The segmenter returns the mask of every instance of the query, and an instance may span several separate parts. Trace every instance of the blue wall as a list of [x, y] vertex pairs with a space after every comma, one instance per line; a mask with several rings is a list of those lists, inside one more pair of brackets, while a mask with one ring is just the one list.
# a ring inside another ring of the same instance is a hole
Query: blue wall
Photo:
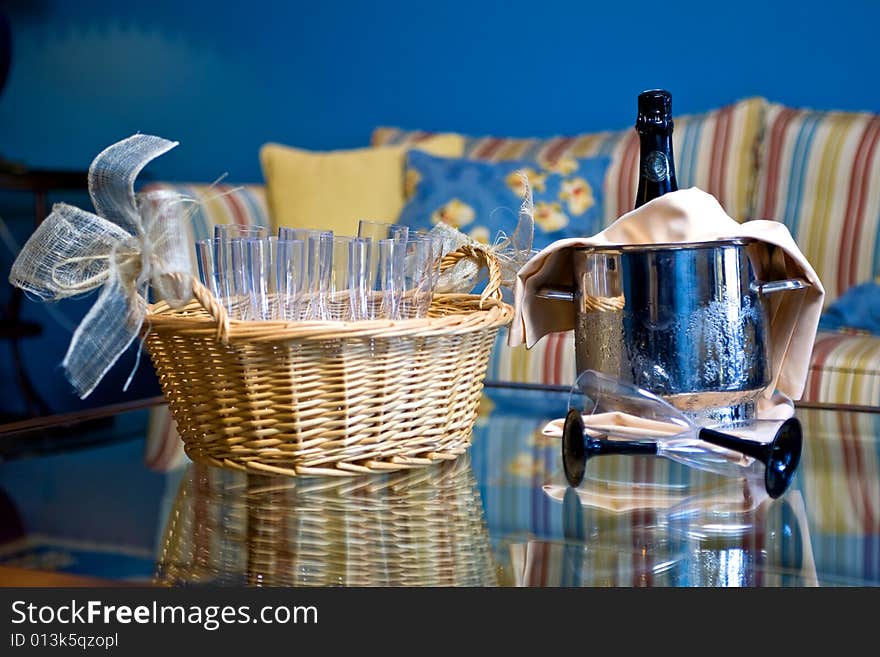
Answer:
[[[210, 181], [227, 171], [232, 182], [261, 181], [257, 152], [269, 140], [315, 149], [365, 146], [373, 127], [381, 124], [482, 134], [546, 136], [631, 126], [638, 91], [661, 85], [673, 91], [676, 114], [702, 111], [754, 94], [791, 105], [880, 111], [880, 87], [876, 82], [876, 26], [880, 24], [880, 2], [792, 0], [626, 2], [446, 0], [442, 2], [327, 0], [304, 2], [252, 2], [209, 0], [131, 2], [38, 0], [0, 0], [13, 27], [13, 67], [0, 99], [0, 156], [40, 167], [85, 167], [104, 146], [140, 130], [180, 141], [182, 145], [147, 169], [154, 179]], [[73, 327], [90, 301], [60, 303], [54, 316], [41, 304], [29, 303], [24, 313], [50, 327], [46, 337], [28, 342], [24, 351], [41, 388], [59, 410], [77, 405], [57, 367]], [[0, 212], [21, 242], [27, 237], [30, 211], [26, 197], [0, 195]], [[116, 397], [134, 359], [130, 353], [95, 395], [92, 403]], [[12, 386], [5, 345], [0, 345], [0, 388]], [[143, 374], [131, 396], [150, 392], [149, 366], [142, 363]], [[12, 255], [0, 245], [0, 267], [7, 272]], [[86, 201], [63, 194], [54, 200]], [[5, 394], [0, 404], [16, 404]]]
[[335, 0], [243, 3], [238, 0], [209, 0], [130, 2], [38, 0], [2, 0], [12, 15], [15, 65], [0, 101], [0, 154], [44, 166], [83, 166], [106, 144], [139, 130], [182, 141], [181, 147], [154, 165], [155, 176], [209, 180], [226, 171], [237, 181], [260, 180], [257, 147], [268, 139], [318, 149], [362, 146], [377, 123], [509, 135], [548, 135], [628, 126], [634, 119], [634, 97], [641, 89], [661, 85], [673, 91], [676, 113], [701, 111], [753, 94], [782, 102], [824, 108], [880, 110], [880, 88], [876, 83], [876, 27], [880, 22], [880, 2], [863, 1], [751, 0], [732, 2], [628, 0], [624, 2], [445, 0], [441, 2]]

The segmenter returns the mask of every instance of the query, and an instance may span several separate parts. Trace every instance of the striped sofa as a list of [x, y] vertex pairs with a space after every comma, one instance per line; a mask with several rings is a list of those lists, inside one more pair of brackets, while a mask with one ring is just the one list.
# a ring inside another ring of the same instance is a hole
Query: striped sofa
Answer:
[[[785, 223], [826, 287], [826, 307], [854, 285], [872, 280], [880, 274], [880, 116], [867, 113], [820, 111], [790, 108], [758, 98], [750, 98], [704, 114], [676, 117], [673, 139], [679, 187], [696, 186], [715, 195], [731, 216], [738, 219], [774, 219]], [[639, 141], [633, 129], [542, 139], [466, 138], [466, 156], [493, 161], [517, 159], [554, 160], [564, 157], [611, 156], [611, 164], [605, 182], [605, 226], [632, 207], [638, 180]], [[880, 337], [853, 332], [818, 334], [803, 399], [816, 402], [880, 406]], [[497, 346], [488, 376], [491, 380], [568, 385], [575, 379], [572, 332], [549, 335], [530, 350]], [[373, 145], [417, 142], [429, 133], [382, 127], [373, 131]]]
[[[853, 286], [880, 275], [880, 116], [866, 113], [819, 111], [790, 108], [758, 98], [750, 98], [706, 113], [676, 117], [674, 145], [679, 186], [697, 186], [715, 195], [730, 215], [740, 220], [764, 218], [784, 221], [825, 285], [828, 305]], [[611, 162], [605, 183], [604, 221], [606, 225], [631, 208], [636, 191], [639, 143], [634, 130], [630, 129], [545, 139], [466, 137], [465, 156], [490, 161], [521, 159], [553, 161], [563, 157], [610, 156]], [[818, 334], [803, 399], [810, 402], [841, 403], [880, 407], [880, 337], [850, 331]], [[572, 332], [549, 335], [530, 350], [506, 347], [506, 334], [501, 331], [487, 375], [489, 381], [569, 385], [575, 378]], [[263, 185], [185, 185], [156, 182], [149, 187], [174, 188], [203, 201], [192, 223], [193, 238], [208, 237], [215, 223], [271, 225]], [[380, 127], [372, 134], [372, 145], [416, 143], [431, 133]], [[157, 468], [175, 458], [161, 441], [150, 441], [148, 458]], [[160, 435], [167, 418], [156, 418], [153, 434]]]

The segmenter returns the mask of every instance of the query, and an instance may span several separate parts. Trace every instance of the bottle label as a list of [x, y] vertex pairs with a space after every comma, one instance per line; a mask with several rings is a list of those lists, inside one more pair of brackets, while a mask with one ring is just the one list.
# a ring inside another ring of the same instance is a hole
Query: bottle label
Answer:
[[658, 182], [667, 178], [669, 173], [669, 166], [667, 157], [665, 153], [660, 151], [652, 151], [643, 159], [642, 173], [648, 179], [654, 182]]

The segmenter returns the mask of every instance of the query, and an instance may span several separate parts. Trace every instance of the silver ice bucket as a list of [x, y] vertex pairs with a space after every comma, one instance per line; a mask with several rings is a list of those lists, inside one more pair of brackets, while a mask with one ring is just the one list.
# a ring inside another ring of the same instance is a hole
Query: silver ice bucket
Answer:
[[757, 280], [749, 257], [749, 248], [759, 243], [745, 238], [713, 242], [590, 247], [578, 248], [574, 254], [574, 280], [570, 289], [544, 288], [537, 293], [540, 297], [570, 301], [578, 305], [575, 335], [576, 363], [578, 374], [589, 368], [635, 384], [661, 396], [696, 419], [736, 420], [753, 417], [757, 399], [771, 381], [770, 346], [768, 335], [768, 294], [807, 287], [808, 283], [799, 279], [764, 282]]

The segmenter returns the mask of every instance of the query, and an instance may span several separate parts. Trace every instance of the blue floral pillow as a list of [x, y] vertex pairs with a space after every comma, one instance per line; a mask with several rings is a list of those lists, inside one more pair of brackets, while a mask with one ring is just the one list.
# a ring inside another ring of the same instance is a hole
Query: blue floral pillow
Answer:
[[442, 221], [483, 242], [492, 242], [501, 231], [510, 236], [516, 225], [524, 191], [522, 179], [518, 172], [526, 171], [532, 189], [534, 204], [535, 233], [533, 247], [540, 250], [558, 239], [593, 235], [602, 229], [603, 205], [603, 182], [610, 158], [598, 157], [576, 160], [568, 157], [552, 165], [544, 166], [531, 162], [508, 161], [495, 163], [468, 159], [437, 157], [412, 149], [407, 153], [405, 176], [407, 202], [397, 222], [415, 229], [429, 229]]

